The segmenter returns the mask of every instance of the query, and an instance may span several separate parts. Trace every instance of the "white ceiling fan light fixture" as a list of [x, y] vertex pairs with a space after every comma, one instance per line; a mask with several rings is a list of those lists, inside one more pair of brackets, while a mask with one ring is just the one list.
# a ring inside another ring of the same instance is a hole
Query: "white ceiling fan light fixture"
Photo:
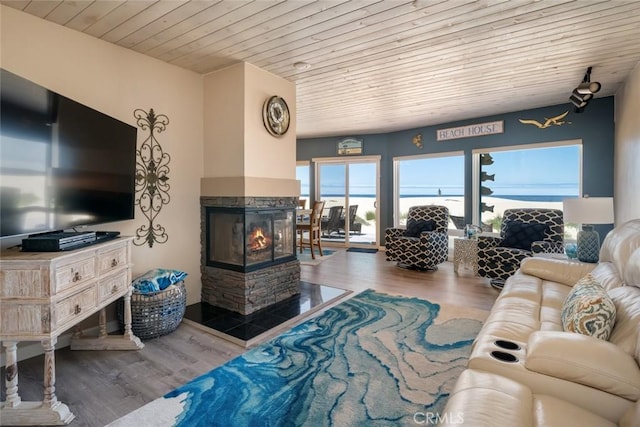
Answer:
[[594, 94], [598, 92], [601, 88], [601, 84], [598, 82], [591, 82], [590, 79], [592, 67], [588, 67], [587, 71], [582, 81], [573, 91], [569, 98], [570, 102], [575, 106], [575, 113], [582, 113], [592, 98]]

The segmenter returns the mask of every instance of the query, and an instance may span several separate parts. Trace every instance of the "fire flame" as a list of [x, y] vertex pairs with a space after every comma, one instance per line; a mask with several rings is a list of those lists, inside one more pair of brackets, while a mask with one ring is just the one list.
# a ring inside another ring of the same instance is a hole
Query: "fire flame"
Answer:
[[267, 237], [264, 233], [262, 227], [258, 227], [253, 230], [250, 236], [249, 243], [249, 250], [258, 250], [266, 248], [270, 246], [271, 242], [271, 238]]

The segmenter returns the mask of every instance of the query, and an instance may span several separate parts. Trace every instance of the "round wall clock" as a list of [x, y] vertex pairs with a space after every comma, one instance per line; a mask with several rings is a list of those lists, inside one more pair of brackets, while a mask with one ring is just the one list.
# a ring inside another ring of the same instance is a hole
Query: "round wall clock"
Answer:
[[290, 115], [288, 107], [284, 99], [278, 96], [272, 96], [265, 101], [263, 108], [263, 122], [269, 133], [275, 136], [282, 136], [287, 132], [290, 122]]

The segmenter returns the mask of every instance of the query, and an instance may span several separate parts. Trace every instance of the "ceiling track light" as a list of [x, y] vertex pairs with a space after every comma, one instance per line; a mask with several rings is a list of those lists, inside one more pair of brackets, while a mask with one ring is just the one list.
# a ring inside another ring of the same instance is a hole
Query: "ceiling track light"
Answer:
[[581, 94], [576, 90], [574, 90], [569, 99], [573, 105], [577, 107], [578, 108], [582, 108], [586, 107], [586, 106], [593, 96], [592, 94]]
[[591, 82], [590, 79], [592, 67], [588, 67], [587, 71], [582, 81], [573, 91], [569, 99], [572, 104], [576, 107], [574, 111], [577, 113], [581, 113], [593, 97], [593, 94], [597, 93], [601, 88], [601, 84], [598, 82]]
[[599, 82], [582, 82], [576, 89], [577, 92], [581, 94], [594, 94], [598, 92], [600, 90], [601, 86]]

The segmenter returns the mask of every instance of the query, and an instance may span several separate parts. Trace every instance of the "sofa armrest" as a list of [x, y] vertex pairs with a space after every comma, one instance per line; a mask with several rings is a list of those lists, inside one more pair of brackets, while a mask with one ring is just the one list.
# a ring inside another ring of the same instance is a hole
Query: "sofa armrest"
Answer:
[[531, 252], [536, 253], [551, 253], [564, 254], [564, 245], [558, 242], [542, 241], [534, 241], [531, 246]]
[[404, 235], [405, 229], [399, 228], [386, 228], [385, 231], [385, 242], [389, 242], [389, 239], [400, 237]]
[[478, 244], [478, 250], [483, 250], [492, 248], [498, 246], [502, 240], [500, 237], [490, 236], [477, 236]]
[[552, 281], [564, 284], [568, 286], [573, 286], [579, 280], [585, 276], [593, 270], [597, 264], [574, 262], [567, 260], [536, 257], [525, 258], [521, 263], [520, 268], [521, 273], [527, 274], [545, 280]]
[[424, 231], [419, 235], [421, 245], [425, 246], [433, 244], [444, 243], [448, 244], [448, 234], [446, 233], [434, 231]]
[[588, 336], [576, 333], [552, 331], [536, 331], [531, 334], [528, 341], [528, 347], [525, 365], [526, 369], [546, 375], [585, 385], [594, 388], [634, 401], [640, 397], [640, 369], [634, 358], [612, 343]]

